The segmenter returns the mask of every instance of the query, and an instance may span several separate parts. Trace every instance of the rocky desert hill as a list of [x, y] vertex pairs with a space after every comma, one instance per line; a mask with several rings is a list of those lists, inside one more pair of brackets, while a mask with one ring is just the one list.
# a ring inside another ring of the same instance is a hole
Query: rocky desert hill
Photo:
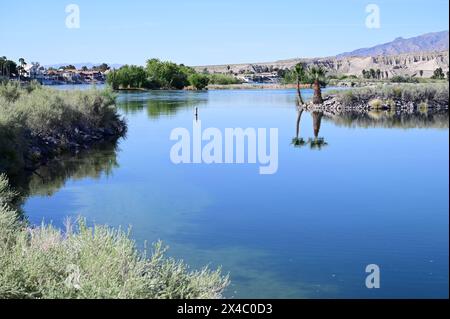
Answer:
[[200, 72], [206, 70], [211, 73], [231, 73], [236, 74], [272, 72], [281, 69], [290, 69], [297, 63], [302, 62], [308, 65], [320, 65], [327, 69], [329, 75], [343, 75], [341, 74], [361, 76], [362, 70], [379, 69], [383, 77], [391, 77], [395, 75], [403, 75], [429, 77], [433, 75], [434, 70], [440, 67], [446, 72], [449, 68], [448, 31], [444, 31], [437, 33], [431, 33], [408, 39], [402, 39], [398, 38], [392, 42], [373, 47], [374, 48], [361, 49], [332, 57], [318, 58], [300, 58], [260, 63], [196, 66], [195, 69]]

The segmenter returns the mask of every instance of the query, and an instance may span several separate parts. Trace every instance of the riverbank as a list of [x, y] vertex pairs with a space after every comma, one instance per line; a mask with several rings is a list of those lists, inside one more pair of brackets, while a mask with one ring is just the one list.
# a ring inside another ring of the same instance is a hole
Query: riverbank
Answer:
[[114, 141], [125, 135], [127, 127], [125, 121], [119, 116], [115, 106], [115, 98], [113, 92], [106, 90], [66, 91], [60, 91], [37, 85], [22, 87], [14, 82], [0, 86], [0, 147], [2, 151], [0, 155], [0, 172], [5, 172], [25, 170], [33, 170], [64, 153], [75, 154], [98, 143], [106, 141]]

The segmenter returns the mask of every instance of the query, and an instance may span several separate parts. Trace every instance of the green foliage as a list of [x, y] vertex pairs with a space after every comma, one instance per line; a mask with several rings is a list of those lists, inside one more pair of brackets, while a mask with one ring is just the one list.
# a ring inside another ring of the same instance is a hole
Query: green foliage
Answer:
[[435, 79], [444, 79], [445, 77], [445, 75], [442, 69], [442, 68], [438, 67], [440, 68], [437, 68], [434, 72], [432, 77], [430, 78]]
[[1, 149], [0, 156], [0, 171], [4, 171], [10, 166], [21, 166], [26, 158], [34, 161], [34, 157], [29, 158], [30, 143], [42, 142], [50, 137], [56, 143], [51, 151], [57, 153], [67, 148], [72, 140], [75, 130], [86, 132], [96, 132], [100, 129], [116, 132], [118, 127], [121, 122], [115, 106], [115, 97], [112, 92], [107, 90], [67, 91], [56, 90], [34, 84], [23, 88], [15, 84], [0, 85], [0, 145]]
[[306, 83], [312, 84], [317, 81], [318, 81], [321, 86], [325, 86], [327, 84], [327, 80], [326, 71], [323, 67], [319, 66], [311, 66], [306, 72], [304, 76], [304, 81], [306, 81]]
[[105, 63], [103, 63], [97, 66], [93, 66], [92, 69], [92, 70], [96, 71], [105, 72], [110, 69], [109, 65]]
[[132, 65], [126, 65], [117, 70], [110, 71], [107, 77], [107, 83], [115, 89], [119, 89], [120, 88], [124, 89], [131, 88], [144, 88], [148, 87], [147, 75], [143, 67]]
[[307, 75], [307, 71], [303, 63], [299, 63], [295, 65], [295, 67], [291, 70], [285, 71], [282, 75], [282, 83], [285, 84], [310, 84], [310, 82]]
[[17, 65], [14, 61], [8, 60], [6, 56], [2, 56], [1, 58], [0, 56], [0, 77], [3, 77], [8, 78], [13, 74], [17, 74], [18, 70], [17, 69]]
[[372, 68], [368, 70], [363, 69], [362, 71], [362, 75], [364, 79], [377, 79], [379, 80], [383, 78], [384, 76], [383, 71], [382, 71], [379, 69], [374, 69]]
[[295, 146], [293, 147], [299, 148], [305, 145], [306, 143], [304, 139], [303, 138], [295, 137], [291, 139], [291, 145]]
[[169, 90], [174, 89], [182, 89], [190, 85], [197, 89], [202, 89], [206, 88], [208, 84], [221, 85], [239, 84], [243, 82], [231, 75], [225, 74], [209, 74], [206, 72], [198, 73], [192, 68], [182, 64], [178, 64], [168, 61], [161, 61], [158, 59], [151, 59], [147, 61], [145, 68], [133, 66], [124, 66], [120, 69], [111, 71], [107, 76], [107, 83], [114, 89], [134, 89], [138, 88], [153, 89], [165, 89]]
[[188, 79], [188, 75], [196, 72], [191, 69], [183, 65], [178, 65], [174, 63], [166, 61], [167, 62], [163, 62], [157, 59], [151, 59], [147, 61], [146, 70], [149, 82], [153, 88], [174, 89], [182, 89], [189, 84]]
[[190, 75], [189, 74], [188, 80], [191, 86], [198, 90], [202, 90], [206, 88], [208, 86], [209, 82], [209, 78], [207, 75], [195, 73]]
[[[100, 298], [117, 299], [121, 298], [148, 299], [166, 298], [179, 299], [204, 298], [221, 298], [223, 291], [229, 283], [228, 276], [222, 276], [220, 270], [212, 271], [205, 267], [198, 271], [191, 270], [184, 263], [165, 256], [165, 249], [159, 241], [154, 245], [150, 256], [139, 252], [134, 242], [129, 237], [129, 233], [102, 226], [89, 227], [84, 219], [80, 219], [76, 225], [67, 222], [65, 232], [48, 225], [30, 228], [25, 222], [19, 220], [16, 212], [5, 203], [0, 209], [0, 298], [39, 298], [61, 299]], [[4, 175], [0, 177], [0, 199], [8, 198], [11, 192]]]
[[209, 84], [218, 85], [224, 85], [241, 84], [242, 82], [234, 76], [225, 74], [209, 74]]
[[76, 67], [73, 65], [68, 65], [66, 66], [61, 66], [60, 69], [67, 70], [76, 70]]
[[327, 82], [328, 77], [326, 76], [326, 72], [324, 68], [320, 66], [316, 66], [314, 65], [306, 69], [305, 64], [299, 63], [291, 70], [287, 71], [282, 74], [282, 84], [298, 84], [296, 83], [304, 84], [313, 84], [317, 80], [319, 81], [320, 85], [325, 86]]
[[406, 77], [398, 75], [396, 76], [392, 76], [394, 77], [390, 78], [390, 82], [395, 83], [417, 83], [420, 81], [417, 79], [412, 77], [406, 76]]

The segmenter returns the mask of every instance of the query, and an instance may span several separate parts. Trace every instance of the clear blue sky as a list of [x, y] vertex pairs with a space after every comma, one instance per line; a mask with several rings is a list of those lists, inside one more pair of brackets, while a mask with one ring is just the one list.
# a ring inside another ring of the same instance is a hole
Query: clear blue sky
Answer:
[[[340, 1], [318, 0], [170, 0], [163, 1], [149, 0], [118, 1], [96, 0], [58, 0], [22, 1], [2, 0], [0, 7], [0, 54], [16, 60], [22, 56], [28, 61], [38, 61], [42, 64], [92, 62], [144, 64], [146, 59], [154, 57], [192, 65], [271, 61], [285, 58], [335, 55], [342, 52], [390, 41], [399, 36], [409, 37], [429, 32], [447, 30], [449, 22], [449, 4], [447, 0], [344, 0]], [[368, 3], [375, 3], [380, 7], [381, 29], [368, 29], [365, 25], [366, 15], [365, 8]], [[66, 15], [65, 6], [72, 3], [80, 6], [80, 29], [68, 29], [65, 25]]]

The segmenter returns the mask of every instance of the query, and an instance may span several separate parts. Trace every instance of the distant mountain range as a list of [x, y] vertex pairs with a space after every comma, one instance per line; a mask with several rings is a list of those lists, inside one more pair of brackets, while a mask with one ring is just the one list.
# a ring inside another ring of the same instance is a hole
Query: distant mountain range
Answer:
[[397, 38], [393, 41], [368, 48], [363, 48], [337, 55], [337, 57], [369, 56], [390, 55], [396, 55], [405, 53], [422, 52], [443, 51], [449, 49], [449, 30], [445, 31], [429, 33], [414, 37], [405, 39], [401, 37]]

